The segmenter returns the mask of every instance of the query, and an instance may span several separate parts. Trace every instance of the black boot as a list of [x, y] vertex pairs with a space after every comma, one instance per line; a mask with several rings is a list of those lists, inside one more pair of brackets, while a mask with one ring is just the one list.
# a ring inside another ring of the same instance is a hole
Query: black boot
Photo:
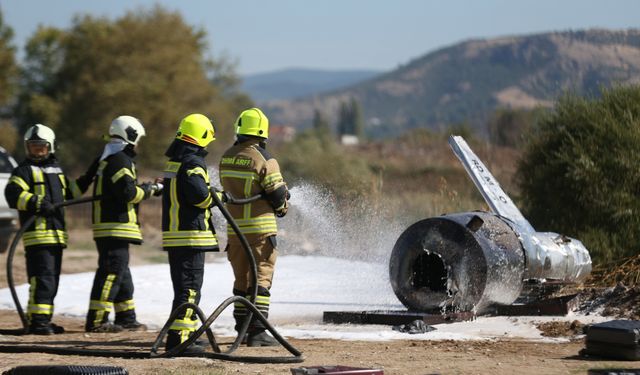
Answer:
[[115, 324], [121, 326], [124, 330], [131, 331], [147, 331], [147, 327], [145, 324], [141, 323], [136, 320], [135, 320], [131, 322], [120, 322], [116, 321]]
[[[272, 346], [279, 345], [279, 342], [276, 340], [266, 332], [266, 327], [258, 317], [254, 313], [248, 329], [247, 341], [247, 346], [251, 347]], [[270, 300], [270, 291], [262, 286], [258, 286], [257, 300], [256, 301], [255, 306], [260, 312], [264, 318], [268, 318], [269, 314]], [[250, 288], [247, 294], [252, 294], [252, 289]]]
[[65, 333], [65, 329], [61, 326], [58, 325], [54, 323], [50, 323], [50, 325], [55, 335], [56, 334], [60, 334]]
[[[242, 327], [244, 322], [247, 315], [247, 309], [245, 305], [239, 302], [234, 303], [233, 315], [235, 322], [235, 326], [234, 328], [238, 333]], [[247, 297], [246, 292], [237, 289], [233, 289], [234, 296]]]
[[29, 318], [29, 322], [28, 333], [38, 335], [53, 335], [54, 331], [50, 321], [52, 315], [40, 314], [32, 314]]
[[32, 323], [29, 325], [28, 332], [29, 334], [42, 335], [53, 335], [54, 331], [50, 324], [46, 323]]
[[[165, 347], [165, 351], [169, 351], [176, 347], [182, 343], [180, 335], [177, 331], [173, 330], [168, 330], [167, 337]], [[205, 347], [201, 346], [194, 342], [182, 351], [178, 356], [183, 355], [187, 356], [201, 354], [205, 352]]]
[[247, 341], [247, 347], [253, 347], [274, 346], [279, 345], [279, 342], [265, 331], [255, 331], [248, 334]]
[[87, 332], [104, 333], [118, 333], [123, 331], [124, 330], [122, 326], [108, 322], [106, 322], [99, 325], [88, 327], [90, 328], [85, 327], [85, 331]]
[[137, 321], [136, 317], [135, 310], [128, 310], [121, 312], [116, 312], [115, 320], [114, 324], [121, 326], [124, 330], [131, 331], [146, 331], [147, 327], [146, 325]]
[[85, 328], [85, 332], [108, 333], [117, 333], [123, 331], [123, 327], [119, 325], [113, 324], [108, 321], [109, 312], [105, 312], [99, 322], [96, 322], [96, 317], [99, 311], [90, 309], [86, 317]]

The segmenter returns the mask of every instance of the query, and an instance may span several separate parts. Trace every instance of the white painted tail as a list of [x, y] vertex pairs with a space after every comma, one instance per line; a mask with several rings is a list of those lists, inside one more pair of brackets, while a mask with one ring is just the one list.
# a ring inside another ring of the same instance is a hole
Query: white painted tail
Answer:
[[510, 221], [515, 223], [523, 230], [531, 232], [535, 232], [535, 230], [522, 214], [494, 177], [483, 163], [470, 148], [464, 139], [460, 136], [453, 135], [449, 137], [449, 143], [454, 153], [459, 159], [486, 202], [494, 213]]

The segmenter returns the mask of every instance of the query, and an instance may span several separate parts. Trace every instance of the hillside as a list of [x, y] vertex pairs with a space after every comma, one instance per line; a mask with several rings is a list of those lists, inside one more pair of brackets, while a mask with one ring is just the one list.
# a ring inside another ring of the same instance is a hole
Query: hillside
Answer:
[[272, 72], [249, 75], [243, 77], [242, 90], [249, 94], [253, 99], [259, 102], [278, 99], [291, 99], [335, 90], [350, 86], [378, 75], [381, 72], [370, 70], [346, 70], [334, 71], [311, 69], [285, 69]]
[[484, 121], [493, 110], [500, 107], [525, 108], [548, 106], [566, 90], [574, 90], [582, 94], [594, 93], [600, 85], [608, 86], [615, 83], [636, 83], [640, 81], [640, 30], [614, 31], [597, 29], [584, 31], [572, 31], [465, 41], [427, 54], [408, 63], [395, 70], [350, 87], [322, 95], [272, 103], [267, 107], [273, 122], [305, 127], [309, 125], [315, 108], [319, 109], [330, 118], [335, 119], [341, 101], [353, 97], [361, 102], [367, 124], [367, 133], [372, 136], [397, 134], [409, 128], [424, 127], [436, 129], [465, 121], [477, 129], [483, 129]]

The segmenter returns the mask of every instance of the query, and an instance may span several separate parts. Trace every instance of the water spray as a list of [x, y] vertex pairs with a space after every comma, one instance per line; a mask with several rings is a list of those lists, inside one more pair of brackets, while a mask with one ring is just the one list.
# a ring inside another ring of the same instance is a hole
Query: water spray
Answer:
[[390, 219], [377, 210], [368, 205], [361, 205], [359, 201], [342, 201], [337, 198], [327, 189], [310, 183], [303, 182], [291, 188], [291, 207], [286, 217], [280, 221], [279, 226], [281, 230], [282, 251], [287, 253], [320, 255], [383, 264], [387, 264], [389, 251], [392, 247], [395, 240], [402, 232], [403, 226], [399, 220]]

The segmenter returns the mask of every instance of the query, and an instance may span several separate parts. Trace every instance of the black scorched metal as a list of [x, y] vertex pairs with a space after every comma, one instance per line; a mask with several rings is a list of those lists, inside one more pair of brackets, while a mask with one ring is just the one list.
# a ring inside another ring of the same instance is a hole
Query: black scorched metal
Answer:
[[521, 293], [525, 281], [530, 279], [563, 281], [569, 283], [583, 281], [591, 272], [591, 260], [587, 250], [580, 241], [554, 233], [535, 231], [484, 165], [461, 137], [451, 136], [449, 143], [493, 212], [464, 212], [425, 219], [410, 226], [398, 239], [391, 254], [390, 265], [390, 279], [394, 292], [403, 304], [411, 310], [422, 311], [444, 310], [484, 312], [491, 305], [507, 305], [513, 303]]

